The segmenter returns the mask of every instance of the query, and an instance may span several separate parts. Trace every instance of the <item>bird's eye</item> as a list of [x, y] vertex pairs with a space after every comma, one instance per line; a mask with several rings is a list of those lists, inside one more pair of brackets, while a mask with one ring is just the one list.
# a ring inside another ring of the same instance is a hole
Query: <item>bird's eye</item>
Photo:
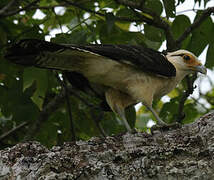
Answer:
[[191, 59], [190, 56], [186, 55], [185, 56], [184, 54], [183, 59], [187, 61]]

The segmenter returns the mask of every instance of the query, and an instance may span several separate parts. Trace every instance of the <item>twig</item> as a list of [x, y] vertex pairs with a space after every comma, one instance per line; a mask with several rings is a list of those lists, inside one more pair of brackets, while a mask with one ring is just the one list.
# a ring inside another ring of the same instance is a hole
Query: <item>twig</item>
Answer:
[[56, 19], [58, 22], [61, 32], [62, 33], [63, 33], [62, 24], [59, 18], [58, 17], [58, 16], [55, 11], [53, 7], [52, 9], [52, 13], [53, 12], [56, 18]]
[[28, 134], [24, 139], [25, 140], [30, 140], [39, 132], [42, 125], [43, 124], [48, 120], [49, 115], [57, 110], [60, 106], [60, 105], [64, 103], [66, 96], [65, 90], [63, 90], [53, 98], [43, 109], [40, 113], [38, 118], [31, 128]]
[[68, 113], [70, 121], [70, 128], [72, 136], [72, 141], [76, 141], [76, 137], [74, 129], [74, 125], [72, 116], [71, 107], [70, 101], [68, 88], [66, 77], [67, 76], [63, 75], [63, 80], [61, 80], [61, 84], [62, 84], [65, 90], [66, 100]]
[[0, 141], [1, 141], [9, 136], [13, 133], [20, 129], [28, 124], [27, 122], [22, 122], [22, 123], [12, 129], [5, 133], [0, 136]]
[[178, 110], [177, 118], [177, 122], [181, 123], [181, 122], [185, 115], [183, 111], [184, 110], [184, 106], [185, 102], [189, 96], [190, 95], [192, 94], [195, 88], [193, 85], [195, 80], [196, 80], [197, 76], [197, 74], [194, 74], [193, 77], [190, 78], [189, 76], [186, 77], [187, 89], [183, 94], [180, 100]]
[[[101, 119], [103, 115], [103, 114], [102, 110], [98, 107], [88, 102], [83, 98], [79, 95], [79, 94], [72, 86], [67, 84], [66, 80], [66, 76], [67, 75], [63, 74], [63, 79], [62, 81], [56, 73], [56, 77], [57, 79], [64, 88], [66, 93], [66, 101], [68, 106], [68, 110], [70, 121], [71, 127], [72, 139], [74, 142], [76, 138], [74, 129], [74, 125], [72, 117], [71, 107], [69, 99], [69, 94], [74, 95], [76, 97], [86, 105], [92, 109], [93, 110], [97, 109], [98, 110], [102, 113], [98, 116], [100, 117], [93, 117], [95, 124], [99, 131], [102, 136], [105, 137], [107, 136], [104, 130], [101, 126], [99, 122], [99, 119]], [[91, 113], [92, 115], [92, 116], [96, 113]]]
[[[126, 6], [132, 7], [133, 8], [137, 8], [138, 9], [142, 7], [141, 1], [137, 1], [123, 0], [115, 0], [116, 3], [125, 5]], [[144, 2], [143, 0], [142, 2]]]
[[9, 13], [0, 14], [0, 17], [6, 17], [14, 15], [22, 11], [26, 10], [32, 6], [40, 1], [41, 0], [34, 0], [34, 1], [30, 3], [24, 7], [20, 9], [16, 9], [18, 10], [7, 12]]
[[107, 135], [103, 128], [100, 124], [100, 121], [99, 120], [103, 118], [104, 114], [103, 110], [102, 112], [101, 110], [98, 117], [94, 115], [97, 114], [93, 112], [94, 109], [93, 108], [91, 113], [91, 114], [97, 128], [103, 137], [106, 137]]
[[92, 10], [83, 6], [78, 3], [74, 3], [73, 1], [66, 0], [62, 0], [68, 4], [83, 10], [88, 12], [96, 14], [101, 16], [105, 16], [105, 14], [98, 12]]
[[211, 8], [207, 8], [206, 11], [205, 9], [199, 18], [192, 24], [187, 28], [186, 29], [182, 35], [176, 40], [176, 43], [179, 47], [181, 43], [181, 42], [186, 39], [191, 32], [202, 24], [204, 20], [206, 20], [207, 17], [210, 16], [211, 13], [214, 13], [214, 7], [209, 7]]
[[199, 102], [198, 99], [192, 97], [191, 100], [192, 98], [195, 102], [196, 103], [202, 107], [206, 112], [204, 113], [208, 113], [209, 111], [208, 107], [207, 109], [206, 106], [204, 104]]
[[30, 10], [41, 9], [48, 10], [52, 9], [56, 7], [65, 7], [66, 5], [66, 3], [62, 3], [62, 4], [51, 5], [47, 6], [33, 6], [27, 9]]
[[0, 10], [0, 16], [5, 13], [9, 8], [10, 10], [10, 7], [12, 7], [16, 0], [11, 0], [8, 4], [1, 9]]
[[[167, 44], [167, 48], [169, 51], [174, 50], [179, 48], [176, 45], [175, 40], [172, 34], [171, 29], [168, 23], [165, 21], [158, 15], [153, 11], [144, 7], [143, 4], [144, 1], [141, 2], [143, 3], [136, 3], [125, 0], [115, 0], [115, 2], [129, 7], [135, 12], [138, 17], [140, 17], [140, 20], [147, 23], [148, 24], [153, 26], [164, 30], [166, 37]], [[145, 13], [151, 16], [151, 18], [149, 18], [146, 16], [145, 16], [134, 9], [140, 10], [140, 11]]]
[[[106, 17], [106, 14], [95, 11], [90, 9], [83, 6], [78, 3], [75, 3], [69, 0], [62, 0], [68, 4], [83, 10], [90, 13], [95, 14], [99, 16]], [[141, 21], [140, 19], [125, 17], [120, 17], [116, 16], [114, 17], [116, 21], [120, 21], [133, 22], [141, 22]]]
[[204, 10], [202, 9], [196, 9], [192, 8], [194, 9], [187, 9], [182, 11], [176, 12], [176, 15], [182, 14], [186, 12], [195, 11], [193, 12], [200, 10]]
[[[100, 111], [102, 113], [98, 116], [100, 117], [93, 117], [95, 124], [98, 129], [103, 137], [106, 137], [107, 136], [104, 130], [101, 126], [99, 122], [98, 123], [98, 119], [102, 119], [103, 113], [100, 107], [94, 105], [90, 103], [80, 96], [78, 92], [77, 94], [77, 90], [76, 92], [69, 84], [67, 87], [67, 91], [68, 90], [70, 94], [74, 95], [76, 97], [86, 105], [92, 109], [96, 109]], [[94, 114], [93, 112], [92, 115]]]

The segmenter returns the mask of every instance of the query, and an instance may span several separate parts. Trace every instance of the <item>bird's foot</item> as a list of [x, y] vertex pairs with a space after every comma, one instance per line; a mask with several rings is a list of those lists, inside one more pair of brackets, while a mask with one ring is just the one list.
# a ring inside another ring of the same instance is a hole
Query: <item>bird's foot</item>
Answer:
[[163, 132], [164, 131], [173, 130], [174, 129], [181, 128], [181, 124], [176, 122], [177, 123], [167, 124], [158, 124], [151, 127], [151, 132], [153, 135], [153, 132], [158, 130], [159, 131]]
[[131, 134], [136, 134], [138, 131], [134, 128], [132, 129], [130, 130], [132, 131], [127, 131]]

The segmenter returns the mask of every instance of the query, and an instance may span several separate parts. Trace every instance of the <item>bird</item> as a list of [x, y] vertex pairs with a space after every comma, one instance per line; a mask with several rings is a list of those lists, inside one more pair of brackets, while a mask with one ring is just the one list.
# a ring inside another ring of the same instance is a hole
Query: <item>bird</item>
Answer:
[[140, 102], [153, 114], [157, 121], [158, 125], [163, 126], [168, 125], [158, 115], [152, 106], [152, 101], [167, 94], [174, 89], [185, 76], [192, 73], [199, 72], [203, 74], [207, 74], [207, 70], [193, 53], [182, 49], [171, 52], [163, 53], [147, 47], [136, 45], [127, 45], [121, 44], [117, 45], [105, 44], [90, 44], [86, 45], [54, 43], [43, 40], [33, 39], [23, 39], [11, 45], [7, 50], [5, 58], [13, 63], [20, 64], [26, 66], [34, 66], [40, 68], [59, 70], [64, 71], [72, 82], [81, 89], [85, 87], [90, 87], [96, 91], [96, 88], [102, 89], [104, 99], [110, 109], [122, 119], [125, 126], [130, 133], [132, 130], [125, 116], [125, 109]]

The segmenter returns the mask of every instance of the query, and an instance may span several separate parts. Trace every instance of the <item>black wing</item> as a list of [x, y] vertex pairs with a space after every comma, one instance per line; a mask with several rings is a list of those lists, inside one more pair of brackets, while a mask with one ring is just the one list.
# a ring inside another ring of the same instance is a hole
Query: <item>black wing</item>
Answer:
[[168, 61], [165, 56], [165, 55], [158, 51], [148, 48], [142, 46], [126, 45], [104, 45], [100, 44], [102, 45], [90, 45], [82, 46], [72, 45], [72, 47], [76, 47], [80, 49], [82, 49], [101, 55], [109, 58], [113, 60], [128, 64], [130, 64], [143, 71], [161, 75], [163, 76], [170, 77], [176, 76], [176, 70], [173, 64]]
[[176, 75], [176, 70], [174, 66], [170, 63], [162, 53], [149, 48], [141, 47], [143, 46], [123, 45], [84, 45], [62, 44], [57, 44], [41, 40], [33, 39], [25, 39], [27, 40], [22, 40], [8, 49], [7, 53], [5, 57], [15, 63], [26, 65], [35, 65], [37, 60], [35, 59], [36, 55], [42, 52], [49, 52], [62, 51], [66, 49], [76, 50], [83, 51], [81, 50], [92, 52], [116, 61], [117, 61], [131, 65], [142, 71], [149, 72], [160, 75], [168, 77], [172, 77]]

